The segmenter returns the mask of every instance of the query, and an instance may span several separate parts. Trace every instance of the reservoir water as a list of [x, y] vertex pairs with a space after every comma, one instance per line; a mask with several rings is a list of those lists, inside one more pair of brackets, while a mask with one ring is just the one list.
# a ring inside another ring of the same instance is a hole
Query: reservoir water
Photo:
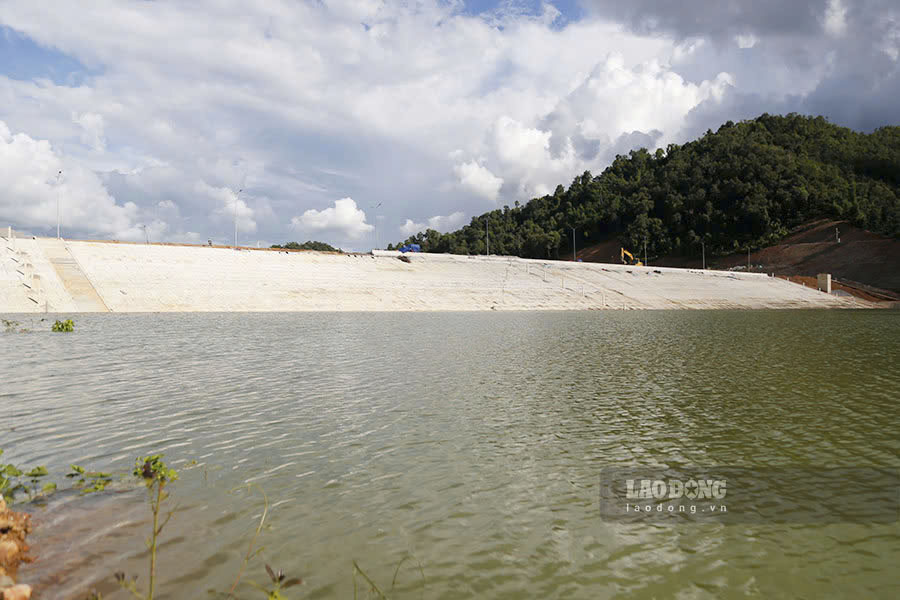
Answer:
[[[287, 593], [290, 598], [351, 598], [354, 590], [354, 562], [384, 590], [390, 589], [397, 565], [404, 559], [391, 598], [893, 598], [900, 595], [900, 526], [895, 518], [876, 523], [792, 518], [812, 489], [770, 500], [784, 506], [780, 523], [757, 519], [733, 523], [694, 520], [622, 522], [604, 517], [598, 499], [601, 472], [609, 468], [727, 465], [746, 468], [900, 468], [900, 311], [633, 312], [75, 315], [76, 333], [53, 335], [39, 317], [15, 317], [36, 333], [0, 335], [0, 442], [4, 461], [29, 466], [43, 463], [63, 490], [69, 464], [126, 474], [137, 456], [161, 451], [180, 474], [170, 501], [177, 509], [163, 534], [160, 555], [161, 598], [204, 598], [208, 590], [229, 591], [266, 504], [268, 514], [245, 578], [265, 584], [264, 562], [305, 582]], [[117, 589], [112, 573], [136, 574], [146, 584], [147, 491], [122, 481], [97, 494], [58, 493], [42, 506], [28, 506], [38, 525], [30, 539], [38, 559], [19, 573], [47, 598], [83, 598], [92, 587], [108, 598], [128, 597]], [[242, 586], [239, 597], [259, 598], [259, 591]]]

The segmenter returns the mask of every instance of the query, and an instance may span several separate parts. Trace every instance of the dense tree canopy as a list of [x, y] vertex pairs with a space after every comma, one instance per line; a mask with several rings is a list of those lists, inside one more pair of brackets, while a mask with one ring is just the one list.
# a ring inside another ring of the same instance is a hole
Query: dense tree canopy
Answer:
[[671, 145], [651, 153], [644, 148], [619, 157], [597, 178], [587, 172], [575, 178], [567, 190], [560, 185], [553, 194], [474, 217], [470, 224], [446, 235], [431, 229], [412, 236], [405, 243], [419, 243], [424, 251], [464, 254], [484, 254], [487, 224], [491, 253], [537, 258], [557, 258], [571, 247], [572, 226], [579, 246], [590, 245], [617, 236], [626, 247], [641, 248], [645, 242], [651, 257], [669, 254], [693, 255], [699, 253], [701, 240], [705, 242], [707, 251], [718, 254], [768, 245], [784, 237], [791, 228], [817, 217], [849, 219], [854, 225], [895, 237], [900, 235], [900, 127], [885, 127], [866, 135], [831, 124], [822, 117], [763, 115], [755, 120], [726, 124], [683, 146]]
[[324, 242], [314, 241], [307, 241], [301, 244], [293, 241], [282, 245], [272, 245], [271, 248], [282, 249], [305, 250], [310, 250], [334, 252], [341, 252], [343, 251]]

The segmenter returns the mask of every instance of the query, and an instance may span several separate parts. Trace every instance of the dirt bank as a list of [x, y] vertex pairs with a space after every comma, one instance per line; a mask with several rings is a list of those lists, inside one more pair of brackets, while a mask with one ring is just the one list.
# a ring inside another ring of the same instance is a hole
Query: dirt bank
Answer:
[[32, 594], [30, 586], [14, 583], [20, 565], [31, 560], [27, 553], [29, 549], [26, 539], [31, 530], [31, 520], [29, 515], [11, 510], [6, 505], [4, 500], [0, 496], [0, 597], [4, 600], [28, 600]]
[[[847, 291], [863, 299], [866, 294], [859, 294], [857, 283], [900, 294], [900, 241], [852, 226], [846, 221], [820, 219], [806, 224], [798, 228], [776, 245], [752, 251], [749, 256], [752, 271], [771, 273], [781, 276], [814, 276], [818, 273], [831, 273], [834, 279], [841, 279], [848, 283]], [[578, 251], [578, 257], [585, 262], [600, 262], [619, 263], [620, 242], [614, 238]], [[706, 263], [708, 268], [727, 270], [736, 267], [745, 268], [749, 260], [746, 251], [730, 255], [715, 257], [707, 254]], [[650, 259], [650, 265], [697, 269], [703, 265], [700, 254], [692, 257], [668, 256]], [[637, 257], [643, 260], [642, 248], [631, 248]]]
[[[879, 292], [875, 291], [871, 291], [861, 287], [843, 283], [832, 279], [832, 291], [839, 290], [859, 298], [872, 302], [893, 302], [897, 300], [892, 292], [884, 290]], [[817, 288], [818, 283], [817, 278], [813, 276], [791, 275], [779, 275], [778, 277], [795, 283], [799, 283], [807, 287], [813, 288]]]
[[[834, 278], [848, 280], [900, 293], [900, 241], [857, 228], [844, 221], [822, 220], [811, 223], [795, 232], [776, 245], [751, 253], [750, 262], [758, 269], [783, 275], [803, 275], [814, 276], [818, 273], [831, 273]], [[728, 268], [747, 264], [746, 253], [719, 258], [716, 262], [718, 268]], [[841, 237], [837, 242], [836, 229]]]

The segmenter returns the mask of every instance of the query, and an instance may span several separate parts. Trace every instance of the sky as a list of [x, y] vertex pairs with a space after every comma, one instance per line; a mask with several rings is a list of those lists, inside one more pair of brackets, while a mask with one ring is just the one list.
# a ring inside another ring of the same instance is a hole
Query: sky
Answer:
[[55, 235], [58, 203], [63, 237], [232, 244], [236, 220], [239, 244], [252, 246], [315, 239], [354, 251], [382, 247], [423, 229], [453, 230], [486, 211], [547, 194], [586, 170], [599, 175], [618, 153], [689, 141], [727, 121], [791, 112], [826, 116], [832, 122], [863, 131], [900, 123], [900, 4], [894, 0], [568, 0], [564, 2], [428, 0], [337, 0], [43, 1], [0, 0], [0, 224], [38, 235]]

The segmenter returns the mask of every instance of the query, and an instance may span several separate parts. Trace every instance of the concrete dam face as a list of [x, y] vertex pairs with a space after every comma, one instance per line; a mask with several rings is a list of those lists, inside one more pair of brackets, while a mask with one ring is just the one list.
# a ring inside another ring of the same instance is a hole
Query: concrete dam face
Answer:
[[49, 238], [23, 238], [4, 231], [0, 239], [0, 313], [81, 312], [381, 311], [548, 310], [621, 309], [855, 308], [870, 305], [859, 299], [835, 296], [763, 274], [522, 259], [513, 257], [409, 254], [404, 262], [396, 252], [375, 251], [371, 254], [341, 254], [150, 244], [58, 240]]

